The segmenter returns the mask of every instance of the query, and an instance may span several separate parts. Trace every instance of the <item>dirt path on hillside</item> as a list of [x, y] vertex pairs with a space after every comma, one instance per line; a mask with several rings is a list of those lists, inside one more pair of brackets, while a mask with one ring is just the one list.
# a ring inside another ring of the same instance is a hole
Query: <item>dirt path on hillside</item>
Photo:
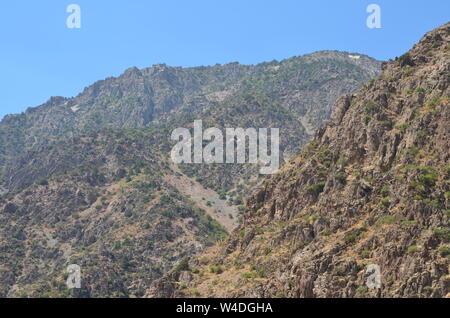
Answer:
[[[197, 206], [203, 209], [212, 217], [230, 232], [237, 226], [238, 211], [236, 206], [229, 206], [226, 201], [220, 199], [218, 193], [210, 189], [206, 189], [198, 182], [182, 173], [176, 165], [172, 165], [171, 168], [175, 173], [164, 177], [166, 181], [176, 188], [183, 194], [187, 196], [197, 204]], [[209, 201], [210, 205], [207, 205]]]

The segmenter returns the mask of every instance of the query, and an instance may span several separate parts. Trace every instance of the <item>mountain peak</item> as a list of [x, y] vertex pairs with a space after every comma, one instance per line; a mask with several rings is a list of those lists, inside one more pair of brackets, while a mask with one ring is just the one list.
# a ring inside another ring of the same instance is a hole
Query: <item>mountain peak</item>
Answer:
[[140, 70], [137, 67], [133, 66], [124, 71], [125, 72], [121, 75], [125, 78], [128, 78], [136, 76], [142, 76], [142, 74]]

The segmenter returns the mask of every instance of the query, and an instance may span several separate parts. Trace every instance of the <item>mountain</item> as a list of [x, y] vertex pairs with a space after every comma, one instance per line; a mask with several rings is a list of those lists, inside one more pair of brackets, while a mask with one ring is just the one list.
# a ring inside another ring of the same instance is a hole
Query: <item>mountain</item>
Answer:
[[[145, 69], [129, 68], [121, 76], [97, 82], [73, 98], [53, 97], [47, 103], [18, 115], [7, 115], [0, 123], [0, 297], [141, 297], [152, 282], [161, 277], [183, 259], [177, 268], [184, 269], [186, 259], [219, 241], [223, 241], [238, 223], [245, 194], [262, 179], [254, 165], [174, 165], [168, 157], [173, 143], [170, 139], [171, 131], [178, 127], [191, 127], [194, 119], [202, 119], [205, 127], [280, 127], [282, 136], [280, 147], [285, 158], [293, 156], [298, 149], [312, 138], [313, 131], [323, 125], [330, 115], [332, 106], [340, 95], [355, 91], [379, 73], [380, 63], [366, 56], [333, 51], [324, 51], [304, 56], [254, 65], [229, 64], [206, 67], [183, 68], [158, 65]], [[80, 265], [82, 274], [82, 288], [71, 290], [66, 287], [67, 267], [71, 264]]]
[[449, 258], [450, 254], [450, 45], [450, 22], [427, 34], [405, 55], [383, 64], [383, 74], [366, 84], [358, 93], [346, 95], [339, 99], [331, 120], [303, 150], [301, 154], [287, 162], [279, 173], [265, 180], [255, 191], [247, 202], [242, 223], [227, 240], [190, 260], [183, 269], [175, 269], [153, 284], [147, 292], [147, 297], [448, 297], [450, 292]]
[[43, 145], [47, 145], [85, 133], [107, 129], [122, 129], [151, 127], [168, 132], [168, 137], [173, 128], [187, 125], [199, 117], [218, 125], [255, 124], [260, 124], [270, 128], [272, 123], [282, 125], [286, 120], [290, 121], [285, 133], [296, 137], [282, 139], [282, 148], [297, 149], [319, 127], [329, 118], [332, 106], [339, 96], [355, 90], [379, 73], [380, 63], [366, 56], [333, 51], [324, 51], [304, 56], [250, 66], [233, 63], [221, 66], [185, 68], [158, 65], [145, 69], [130, 68], [117, 78], [107, 78], [88, 87], [75, 98], [52, 97], [47, 103], [18, 115], [7, 115], [0, 123], [0, 168], [3, 173], [3, 187], [11, 191], [18, 189], [7, 168], [16, 164], [18, 158]]

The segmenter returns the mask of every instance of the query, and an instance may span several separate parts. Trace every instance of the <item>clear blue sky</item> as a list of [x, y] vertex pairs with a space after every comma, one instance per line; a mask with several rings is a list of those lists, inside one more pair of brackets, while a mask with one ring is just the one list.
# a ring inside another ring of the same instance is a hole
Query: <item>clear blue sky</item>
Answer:
[[[157, 63], [164, 63], [174, 66], [188, 66], [222, 64], [235, 61], [251, 64], [294, 56], [325, 49], [332, 49], [363, 53], [376, 58], [384, 60], [400, 55], [409, 49], [426, 32], [450, 20], [450, 0], [341, 0], [108, 0], [2, 0], [0, 4], [0, 119], [7, 113], [18, 113], [31, 106], [36, 106], [44, 102], [51, 96], [75, 96], [85, 87], [108, 76], [117, 76], [130, 66], [147, 67]], [[366, 25], [366, 7], [373, 2], [381, 6], [382, 29], [369, 29]], [[66, 24], [66, 8], [71, 2], [81, 6], [81, 29], [67, 29]]]

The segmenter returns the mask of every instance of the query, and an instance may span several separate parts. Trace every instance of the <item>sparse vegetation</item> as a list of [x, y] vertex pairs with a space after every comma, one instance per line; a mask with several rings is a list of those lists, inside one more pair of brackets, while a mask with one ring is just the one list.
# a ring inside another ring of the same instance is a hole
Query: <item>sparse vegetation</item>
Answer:
[[308, 187], [307, 190], [312, 193], [317, 194], [318, 194], [322, 193], [326, 184], [326, 182], [325, 181], [321, 181], [316, 184]]
[[386, 207], [388, 207], [390, 204], [390, 199], [386, 197], [387, 198], [382, 198], [380, 201], [380, 205]]
[[189, 266], [189, 258], [183, 258], [178, 264], [175, 268], [176, 271], [188, 271], [190, 269]]
[[443, 246], [439, 247], [439, 252], [442, 257], [446, 257], [450, 255], [450, 248], [447, 246]]
[[210, 272], [214, 274], [219, 274], [223, 273], [223, 268], [220, 266], [211, 266], [210, 268]]
[[405, 53], [404, 55], [400, 56], [397, 60], [398, 64], [402, 67], [409, 66], [414, 66], [413, 60], [412, 59], [409, 53]]
[[450, 241], [450, 231], [448, 229], [442, 228], [434, 228], [433, 230], [436, 235], [442, 240], [445, 242], [446, 242]]

